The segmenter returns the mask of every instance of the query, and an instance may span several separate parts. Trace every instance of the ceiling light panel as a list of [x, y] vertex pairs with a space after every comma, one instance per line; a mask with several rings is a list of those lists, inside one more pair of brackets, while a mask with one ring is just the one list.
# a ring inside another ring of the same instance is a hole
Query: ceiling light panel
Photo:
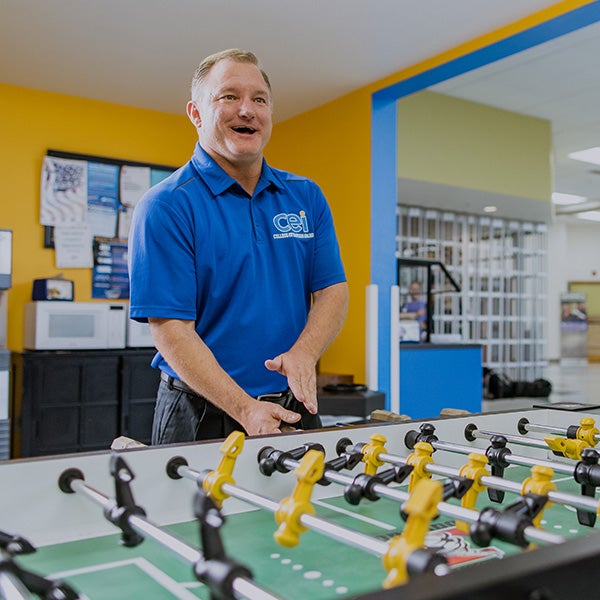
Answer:
[[576, 214], [576, 217], [580, 219], [585, 220], [600, 222], [600, 212], [599, 210], [596, 210], [592, 211], [587, 211], [581, 212]]
[[557, 205], [562, 205], [564, 206], [569, 205], [573, 205], [581, 203], [587, 200], [587, 198], [583, 196], [572, 194], [567, 193], [553, 192], [552, 195], [552, 202]]
[[593, 164], [600, 165], [600, 147], [594, 147], [583, 150], [574, 152], [568, 154], [569, 158], [576, 160]]

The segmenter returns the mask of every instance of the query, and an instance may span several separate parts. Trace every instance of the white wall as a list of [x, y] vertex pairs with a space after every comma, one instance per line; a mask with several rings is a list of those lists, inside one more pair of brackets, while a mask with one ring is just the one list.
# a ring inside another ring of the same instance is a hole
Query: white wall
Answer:
[[568, 290], [568, 281], [600, 281], [600, 224], [594, 223], [584, 223], [558, 222], [548, 227], [548, 299], [547, 310], [548, 326], [547, 331], [548, 335], [547, 358], [551, 360], [558, 360], [560, 356], [560, 294]]

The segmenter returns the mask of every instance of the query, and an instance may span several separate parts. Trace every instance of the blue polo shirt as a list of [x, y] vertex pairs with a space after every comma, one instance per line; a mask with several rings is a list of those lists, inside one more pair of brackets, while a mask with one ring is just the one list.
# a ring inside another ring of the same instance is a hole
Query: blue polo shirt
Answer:
[[[320, 188], [312, 181], [268, 166], [264, 160], [260, 179], [252, 196], [222, 170], [197, 143], [191, 161], [151, 189], [135, 207], [129, 239], [130, 285], [130, 317], [143, 322], [150, 317], [195, 320], [197, 333], [213, 352], [218, 362], [245, 391], [253, 396], [286, 389], [286, 378], [266, 369], [263, 361], [289, 350], [304, 327], [311, 304], [311, 293], [346, 280], [330, 211]], [[174, 376], [178, 376], [158, 353], [151, 364]]]

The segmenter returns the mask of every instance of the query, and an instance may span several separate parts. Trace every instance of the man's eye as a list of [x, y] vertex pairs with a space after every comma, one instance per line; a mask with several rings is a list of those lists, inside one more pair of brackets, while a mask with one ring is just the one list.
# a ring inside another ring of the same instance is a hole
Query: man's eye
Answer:
[[227, 94], [222, 97], [222, 98], [226, 100], [232, 101], [236, 99], [236, 96], [232, 94]]
[[255, 99], [256, 102], [266, 104], [266, 99], [261, 97]]

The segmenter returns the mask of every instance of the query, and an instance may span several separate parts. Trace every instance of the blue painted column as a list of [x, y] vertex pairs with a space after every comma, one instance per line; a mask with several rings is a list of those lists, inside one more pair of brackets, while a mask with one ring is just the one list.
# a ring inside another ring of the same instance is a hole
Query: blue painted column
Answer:
[[371, 172], [371, 283], [378, 285], [378, 389], [386, 393], [386, 406], [389, 410], [390, 388], [390, 345], [391, 341], [390, 304], [390, 287], [396, 284], [396, 267], [395, 256], [397, 229], [396, 207], [397, 203], [397, 111], [395, 99], [385, 98], [381, 99], [375, 94], [372, 99], [372, 137]]

